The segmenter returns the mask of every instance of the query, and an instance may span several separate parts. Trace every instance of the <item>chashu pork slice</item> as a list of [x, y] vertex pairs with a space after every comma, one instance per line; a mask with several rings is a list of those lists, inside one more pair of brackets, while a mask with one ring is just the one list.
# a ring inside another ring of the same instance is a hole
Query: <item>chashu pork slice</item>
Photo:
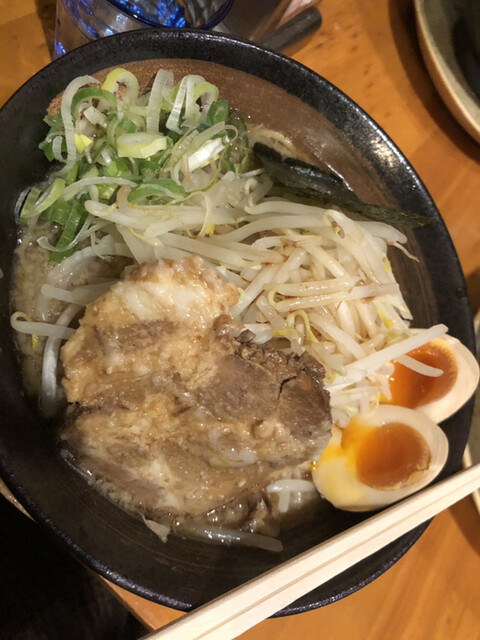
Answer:
[[284, 474], [288, 469], [317, 456], [329, 440], [331, 423], [328, 393], [322, 388], [323, 367], [306, 355], [299, 358], [254, 345], [227, 313], [238, 297], [235, 286], [224, 283], [218, 271], [206, 268], [199, 258], [143, 264], [87, 308], [78, 330], [61, 350], [65, 374], [64, 385], [69, 403], [77, 403], [61, 436], [81, 467], [117, 489], [122, 501], [148, 513], [165, 512], [175, 515], [198, 515], [251, 492]]

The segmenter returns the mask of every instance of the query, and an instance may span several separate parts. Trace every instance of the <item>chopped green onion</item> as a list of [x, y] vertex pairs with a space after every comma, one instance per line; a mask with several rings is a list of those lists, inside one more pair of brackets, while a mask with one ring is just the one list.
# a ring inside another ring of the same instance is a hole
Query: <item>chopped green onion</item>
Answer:
[[75, 163], [69, 171], [66, 176], [65, 181], [65, 185], [67, 186], [73, 183], [77, 179], [79, 168], [79, 164]]
[[55, 251], [52, 251], [49, 258], [50, 262], [59, 263], [68, 255], [72, 254], [75, 248], [64, 250], [75, 238], [77, 231], [81, 227], [87, 216], [87, 213], [78, 201], [75, 201], [70, 208], [70, 213], [66, 221], [62, 232], [55, 246]]
[[139, 133], [124, 134], [118, 137], [117, 142], [117, 149], [119, 157], [142, 158], [148, 158], [154, 155], [159, 151], [166, 149], [167, 143], [166, 137], [160, 134], [153, 134], [145, 132], [137, 132]]
[[214, 85], [208, 82], [202, 82], [196, 86], [194, 90], [194, 98], [195, 102], [200, 101], [202, 108], [202, 113], [203, 118], [205, 117], [203, 114], [208, 114], [210, 107], [214, 103], [218, 100], [219, 92], [218, 88]]
[[217, 158], [224, 148], [224, 144], [222, 140], [217, 138], [207, 142], [195, 152], [188, 157], [188, 168], [191, 172], [210, 163], [210, 160]]
[[54, 129], [58, 131], [62, 128], [63, 124], [63, 123], [60, 112], [56, 114], [50, 115], [45, 116], [44, 121], [51, 129]]
[[99, 200], [109, 202], [109, 201], [115, 192], [118, 186], [114, 185], [98, 185], [97, 188]]
[[249, 148], [247, 130], [246, 124], [241, 114], [237, 110], [232, 110], [229, 115], [228, 124], [232, 125], [238, 133], [232, 140], [230, 145], [226, 151], [223, 162], [226, 168], [235, 172], [239, 173], [244, 170], [248, 161], [248, 154]]
[[79, 153], [83, 153], [93, 142], [93, 139], [88, 137], [88, 136], [82, 134], [82, 136], [76, 133], [74, 134], [75, 144], [76, 148]]
[[67, 143], [65, 138], [59, 135], [53, 139], [52, 144], [52, 152], [55, 160], [60, 163], [65, 163], [66, 159], [64, 158], [63, 153], [67, 151]]
[[32, 207], [32, 201], [28, 198], [27, 198], [20, 214], [20, 219], [23, 221], [36, 217], [51, 206], [61, 195], [65, 187], [65, 180], [61, 178], [55, 178], [49, 187], [36, 201]]
[[132, 102], [138, 97], [139, 89], [138, 81], [134, 74], [129, 71], [122, 68], [116, 68], [108, 74], [102, 86], [102, 89], [116, 95], [117, 102], [124, 104]]
[[181, 199], [185, 198], [187, 194], [185, 190], [173, 180], [165, 178], [166, 179], [159, 179], [154, 182], [137, 186], [131, 191], [128, 197], [128, 201], [132, 203], [154, 196], [165, 201], [176, 199]]
[[106, 129], [108, 122], [107, 116], [98, 109], [92, 105], [86, 108], [83, 112], [83, 115], [87, 118], [90, 123], [94, 125], [98, 125]]
[[205, 123], [206, 126], [211, 126], [222, 122], [224, 123], [227, 121], [229, 114], [228, 102], [225, 100], [215, 100], [210, 106]]
[[113, 160], [106, 166], [105, 170], [106, 174], [112, 177], [116, 177], [117, 176], [121, 173], [115, 160]]
[[59, 198], [45, 211], [41, 215], [42, 219], [59, 224], [63, 226], [65, 225], [70, 214], [72, 208], [72, 204], [70, 202], [66, 202], [63, 198]]
[[86, 87], [77, 91], [72, 99], [71, 108], [72, 115], [75, 119], [79, 116], [82, 110], [82, 106], [86, 107], [91, 105], [94, 99], [98, 103], [97, 108], [102, 112], [107, 110], [116, 111], [117, 109], [117, 102], [115, 96], [110, 92], [97, 87]]
[[44, 154], [49, 161], [52, 162], [55, 158], [52, 148], [53, 142], [53, 140], [46, 139], [39, 143], [39, 147], [44, 153]]
[[133, 133], [137, 131], [137, 125], [130, 119], [125, 116], [121, 119], [119, 125], [125, 133]]
[[[50, 161], [58, 161], [63, 167], [53, 173], [47, 185], [30, 190], [21, 212], [22, 223], [38, 216], [61, 227], [55, 250], [45, 237], [42, 246], [52, 252], [52, 260], [59, 262], [88, 237], [87, 211], [101, 219], [102, 213], [117, 225], [139, 230], [145, 229], [144, 209], [174, 205], [168, 215], [176, 217], [175, 207], [183, 202], [190, 208], [202, 194], [206, 203], [211, 201], [206, 195], [226, 172], [239, 172], [246, 164], [248, 153], [245, 121], [234, 111], [229, 111], [228, 101], [218, 99], [218, 89], [199, 75], [187, 75], [173, 87], [173, 73], [159, 70], [148, 93], [138, 98], [138, 83], [134, 75], [124, 69], [115, 69], [107, 77], [101, 89], [94, 77], [84, 76], [70, 83], [63, 95], [60, 114], [45, 117], [49, 130], [40, 147]], [[200, 220], [201, 236], [214, 233], [216, 221], [208, 214]], [[91, 233], [96, 244], [102, 239], [103, 227], [112, 223], [102, 223], [102, 227], [92, 228]], [[219, 192], [230, 189], [228, 180]], [[130, 216], [129, 206], [136, 217]]]
[[91, 76], [85, 75], [72, 80], [64, 91], [61, 103], [60, 112], [62, 117], [63, 123], [67, 154], [66, 165], [66, 172], [70, 169], [76, 161], [77, 153], [74, 136], [75, 132], [74, 122], [71, 112], [71, 104], [75, 95], [80, 88], [89, 83], [98, 84], [98, 80]]
[[182, 132], [180, 126], [181, 113], [185, 98], [187, 89], [187, 76], [180, 81], [174, 102], [165, 126], [169, 130], [175, 131], [176, 133], [181, 134]]
[[25, 224], [30, 218], [35, 217], [31, 215], [37, 201], [41, 195], [42, 191], [39, 187], [32, 187], [27, 196], [22, 207], [20, 214], [20, 221]]
[[107, 133], [107, 138], [109, 142], [112, 146], [115, 146], [116, 138], [115, 139], [116, 130], [120, 123], [121, 119], [119, 116], [115, 115], [110, 120], [107, 126], [106, 135]]
[[159, 131], [161, 109], [163, 99], [171, 88], [173, 84], [173, 74], [167, 71], [159, 70], [157, 73], [152, 86], [149, 98], [146, 119], [146, 131], [150, 133], [158, 133]]

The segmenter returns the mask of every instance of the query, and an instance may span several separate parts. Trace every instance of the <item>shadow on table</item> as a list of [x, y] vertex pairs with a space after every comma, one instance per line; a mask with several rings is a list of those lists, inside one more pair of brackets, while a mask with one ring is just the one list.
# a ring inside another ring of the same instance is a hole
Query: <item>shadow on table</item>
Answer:
[[137, 640], [145, 635], [147, 631], [107, 590], [88, 570], [52, 541], [41, 528], [0, 496], [0, 639], [16, 640]]
[[480, 556], [480, 537], [478, 534], [480, 526], [480, 515], [477, 511], [474, 503], [472, 497], [468, 497], [452, 506], [451, 511], [456, 523], [472, 549]]
[[36, 7], [37, 13], [40, 19], [47, 43], [51, 57], [53, 54], [53, 47], [55, 27], [56, 0], [36, 0]]

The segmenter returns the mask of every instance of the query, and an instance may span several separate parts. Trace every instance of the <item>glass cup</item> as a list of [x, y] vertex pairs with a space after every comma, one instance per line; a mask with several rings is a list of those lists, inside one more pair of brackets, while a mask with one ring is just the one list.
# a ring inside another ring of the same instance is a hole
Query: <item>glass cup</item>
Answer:
[[68, 0], [57, 0], [57, 9], [54, 45], [54, 58], [57, 58], [69, 51], [92, 40], [121, 32], [148, 27], [190, 27], [208, 29], [222, 21], [232, 6], [234, 0]]

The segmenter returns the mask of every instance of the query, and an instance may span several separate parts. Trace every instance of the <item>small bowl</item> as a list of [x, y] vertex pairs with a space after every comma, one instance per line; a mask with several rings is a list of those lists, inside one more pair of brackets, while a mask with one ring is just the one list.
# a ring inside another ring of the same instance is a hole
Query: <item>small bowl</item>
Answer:
[[421, 50], [427, 69], [438, 92], [452, 114], [473, 139], [480, 143], [480, 101], [467, 80], [461, 68], [455, 51], [454, 36], [455, 24], [460, 20], [460, 13], [454, 2], [450, 0], [414, 0], [418, 35]]
[[[363, 199], [417, 212], [432, 218], [432, 224], [409, 234], [410, 248], [421, 260], [416, 264], [400, 254], [393, 264], [418, 327], [444, 322], [452, 334], [473, 350], [474, 338], [464, 279], [447, 231], [431, 199], [412, 167], [377, 124], [344, 94], [315, 73], [288, 58], [245, 41], [204, 32], [184, 30], [147, 30], [122, 34], [91, 43], [53, 62], [30, 79], [6, 104], [0, 114], [0, 185], [1, 214], [0, 267], [5, 285], [0, 291], [0, 410], [3, 417], [0, 435], [0, 470], [6, 485], [35, 520], [82, 562], [115, 583], [140, 595], [173, 608], [190, 610], [359, 522], [364, 516], [331, 509], [324, 518], [282, 534], [284, 549], [279, 555], [259, 550], [220, 547], [172, 536], [165, 545], [137, 519], [118, 508], [89, 486], [59, 455], [53, 425], [40, 417], [35, 402], [24, 393], [9, 317], [9, 291], [17, 233], [15, 215], [18, 199], [28, 186], [44, 177], [48, 164], [37, 146], [47, 131], [42, 119], [50, 102], [74, 77], [133, 62], [135, 70], [144, 78], [150, 77], [154, 67], [167, 66], [179, 73], [196, 71], [217, 83], [224, 94], [251, 119], [281, 130], [301, 141], [304, 151], [314, 160], [325, 162], [339, 172]], [[325, 605], [359, 589], [396, 562], [417, 539], [425, 527], [419, 527], [286, 608], [279, 615], [295, 613]], [[470, 428], [471, 402], [443, 425], [450, 442], [450, 454], [442, 478], [458, 469]]]

